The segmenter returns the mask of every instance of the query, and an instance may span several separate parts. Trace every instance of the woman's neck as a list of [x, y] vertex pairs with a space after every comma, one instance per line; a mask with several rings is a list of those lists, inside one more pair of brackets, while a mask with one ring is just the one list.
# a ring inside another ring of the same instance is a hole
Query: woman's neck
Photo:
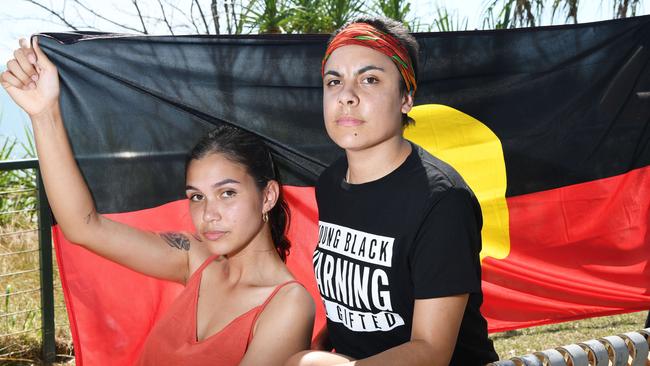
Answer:
[[272, 240], [269, 228], [264, 228], [248, 245], [238, 252], [227, 256], [225, 266], [223, 267], [228, 281], [233, 285], [238, 284], [264, 285], [275, 282], [279, 276], [283, 274], [286, 267], [280, 258]]
[[412, 149], [410, 143], [401, 136], [395, 138], [384, 142], [378, 145], [358, 151], [352, 151], [346, 150], [346, 154], [348, 165], [348, 170], [346, 173], [346, 181], [351, 184], [360, 184], [370, 182], [384, 177], [396, 169], [406, 160]]

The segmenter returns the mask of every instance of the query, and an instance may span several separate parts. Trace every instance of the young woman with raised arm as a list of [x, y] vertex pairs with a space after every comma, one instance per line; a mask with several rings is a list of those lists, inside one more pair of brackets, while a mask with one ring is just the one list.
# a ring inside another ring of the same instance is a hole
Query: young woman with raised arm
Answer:
[[41, 172], [52, 210], [66, 238], [101, 256], [147, 275], [184, 284], [185, 288], [166, 313], [154, 326], [141, 352], [138, 365], [281, 365], [293, 354], [309, 347], [313, 324], [314, 306], [310, 295], [293, 277], [284, 263], [290, 245], [285, 235], [288, 211], [268, 147], [254, 135], [233, 127], [220, 127], [203, 138], [190, 153], [186, 169], [186, 195], [195, 232], [156, 233], [143, 231], [108, 219], [97, 213], [91, 195], [75, 162], [59, 108], [59, 80], [56, 67], [41, 50], [35, 37], [32, 49], [24, 39], [2, 75], [2, 85], [17, 104], [27, 112], [32, 122]]

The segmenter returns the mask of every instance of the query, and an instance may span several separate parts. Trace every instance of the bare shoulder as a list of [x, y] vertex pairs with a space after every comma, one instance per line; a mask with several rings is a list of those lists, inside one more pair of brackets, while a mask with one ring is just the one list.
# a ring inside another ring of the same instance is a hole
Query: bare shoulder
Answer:
[[284, 287], [280, 289], [276, 295], [276, 298], [284, 302], [294, 302], [298, 304], [313, 304], [313, 298], [303, 285], [297, 282], [293, 282], [284, 286]]
[[290, 283], [282, 287], [268, 304], [264, 312], [274, 317], [284, 314], [292, 316], [304, 316], [308, 317], [313, 315], [315, 311], [315, 307], [313, 299], [309, 292], [298, 282]]
[[290, 334], [300, 339], [299, 343], [308, 348], [315, 315], [315, 307], [313, 299], [307, 290], [300, 283], [291, 283], [282, 287], [269, 302], [261, 314], [254, 327], [253, 331], [256, 337], [266, 338], [270, 337], [272, 338], [280, 332], [286, 335]]
[[253, 338], [246, 354], [240, 365], [284, 365], [291, 355], [309, 348], [313, 327], [315, 308], [311, 295], [303, 286], [297, 283], [291, 283], [282, 287], [269, 302], [262, 312], [253, 329]]

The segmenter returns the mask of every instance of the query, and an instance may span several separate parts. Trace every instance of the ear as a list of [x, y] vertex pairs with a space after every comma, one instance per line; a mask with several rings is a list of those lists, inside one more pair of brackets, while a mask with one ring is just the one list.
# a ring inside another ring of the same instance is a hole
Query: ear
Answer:
[[280, 187], [277, 181], [271, 179], [267, 184], [263, 191], [263, 212], [269, 212], [276, 204], [279, 197], [280, 191]]
[[402, 98], [401, 111], [404, 115], [411, 111], [412, 107], [413, 107], [414, 99], [411, 92], [404, 92]]

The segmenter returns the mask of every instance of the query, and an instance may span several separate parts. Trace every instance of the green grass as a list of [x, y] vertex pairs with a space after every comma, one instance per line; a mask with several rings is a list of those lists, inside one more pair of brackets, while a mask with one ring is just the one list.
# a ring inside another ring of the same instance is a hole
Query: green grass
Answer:
[[[25, 170], [0, 171], [0, 365], [22, 365], [39, 363], [41, 335], [41, 317], [39, 245], [38, 238], [37, 195], [34, 169]], [[69, 326], [56, 264], [54, 263], [54, 283], [56, 336], [58, 360], [68, 360], [73, 352]], [[0, 144], [0, 161], [10, 159], [14, 150], [18, 146], [14, 138], [5, 138]], [[27, 143], [22, 145], [25, 154], [24, 158], [35, 157], [32, 135], [26, 129]]]
[[[0, 225], [0, 281], [0, 365], [17, 365], [30, 364], [40, 359], [41, 324], [40, 299], [40, 275], [39, 268], [37, 223], [33, 220], [30, 212], [12, 215], [13, 219]], [[70, 358], [72, 351], [72, 345], [68, 320], [65, 308], [58, 271], [55, 262], [54, 271], [56, 340], [58, 359], [62, 361]], [[16, 275], [5, 276], [12, 273]], [[29, 362], [24, 360], [34, 360]]]
[[594, 318], [549, 325], [527, 328], [518, 330], [492, 334], [491, 336], [498, 354], [503, 360], [515, 356], [519, 356], [530, 353], [597, 338], [643, 329], [648, 311], [638, 312], [611, 316]]

